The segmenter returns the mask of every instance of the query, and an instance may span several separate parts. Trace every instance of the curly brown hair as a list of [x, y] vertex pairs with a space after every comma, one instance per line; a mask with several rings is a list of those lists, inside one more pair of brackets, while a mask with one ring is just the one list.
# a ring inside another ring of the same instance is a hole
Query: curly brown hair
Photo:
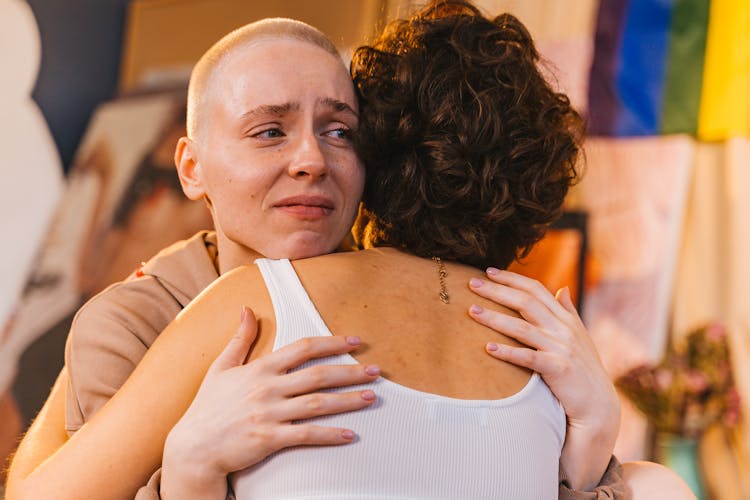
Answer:
[[361, 116], [358, 146], [368, 169], [362, 211], [353, 231], [361, 246], [392, 245], [424, 257], [436, 256], [453, 259], [481, 268], [490, 265], [505, 267], [518, 257], [525, 255], [560, 214], [569, 186], [579, 177], [576, 168], [583, 136], [583, 122], [565, 95], [553, 91], [538, 69], [539, 57], [528, 30], [513, 16], [505, 13], [489, 21], [471, 4], [461, 1], [436, 1], [408, 19], [391, 22], [373, 44], [356, 49], [350, 68], [360, 98]]

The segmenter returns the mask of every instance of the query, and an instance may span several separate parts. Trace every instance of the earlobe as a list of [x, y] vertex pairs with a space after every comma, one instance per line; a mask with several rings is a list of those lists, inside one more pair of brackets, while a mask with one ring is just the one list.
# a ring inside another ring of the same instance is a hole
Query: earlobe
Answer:
[[206, 193], [203, 187], [201, 171], [201, 165], [198, 156], [197, 145], [190, 139], [186, 137], [181, 137], [176, 146], [174, 159], [180, 181], [184, 193], [190, 200], [197, 200], [205, 197]]

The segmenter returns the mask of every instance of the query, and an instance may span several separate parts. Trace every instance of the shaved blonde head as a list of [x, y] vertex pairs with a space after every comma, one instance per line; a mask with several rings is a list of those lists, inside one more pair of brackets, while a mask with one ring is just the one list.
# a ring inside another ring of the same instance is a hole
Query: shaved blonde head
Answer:
[[205, 106], [212, 96], [212, 86], [223, 61], [231, 54], [242, 48], [260, 40], [289, 39], [309, 43], [322, 49], [339, 59], [340, 55], [334, 44], [319, 30], [303, 22], [285, 18], [269, 18], [248, 24], [229, 33], [212, 46], [199, 60], [192, 71], [188, 90], [187, 113], [187, 130], [189, 138], [195, 140], [200, 134], [201, 128], [205, 126]]

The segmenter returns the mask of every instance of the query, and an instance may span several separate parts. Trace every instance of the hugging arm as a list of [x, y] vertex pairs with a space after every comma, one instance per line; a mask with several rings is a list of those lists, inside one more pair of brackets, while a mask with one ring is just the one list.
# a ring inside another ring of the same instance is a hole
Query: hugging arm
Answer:
[[[37, 466], [19, 468], [6, 495], [7, 500], [46, 498], [66, 499], [91, 498], [131, 498], [161, 464], [166, 436], [190, 406], [212, 361], [221, 353], [237, 329], [237, 318], [244, 298], [251, 294], [246, 288], [263, 284], [241, 273], [231, 298], [210, 288], [187, 308], [158, 338], [126, 383], [100, 411], [49, 458]], [[315, 342], [300, 342], [287, 346], [301, 359], [352, 352], [356, 347], [338, 336], [334, 345], [316, 346]], [[326, 385], [330, 374], [324, 369], [319, 373], [322, 386], [348, 385], [340, 374], [332, 376], [340, 381], [336, 384]], [[272, 377], [256, 382], [247, 377], [245, 389], [263, 392], [262, 388]], [[357, 401], [363, 408], [371, 402], [359, 395], [348, 399]], [[360, 383], [364, 377], [368, 381], [375, 377], [359, 373], [350, 383]], [[221, 376], [228, 371], [219, 370]], [[301, 445], [306, 441], [294, 441]]]
[[64, 367], [58, 376], [44, 405], [25, 434], [15, 454], [8, 471], [6, 496], [10, 499], [14, 498], [17, 491], [25, 477], [67, 441], [67, 435], [64, 429], [65, 419], [65, 393], [68, 374]]
[[[489, 268], [486, 280], [472, 280], [469, 287], [477, 294], [520, 313], [520, 318], [472, 306], [469, 313], [476, 321], [513, 338], [530, 347], [514, 347], [491, 343], [487, 347], [487, 352], [494, 357], [538, 372], [561, 403], [567, 416], [567, 434], [561, 457], [561, 496], [564, 490], [594, 491], [597, 486], [608, 488], [607, 494], [624, 493], [620, 467], [612, 453], [619, 429], [620, 415], [619, 401], [613, 385], [601, 362], [596, 349], [572, 302], [568, 288], [562, 288], [555, 297], [537, 281], [512, 272]], [[577, 498], [571, 491], [570, 498]]]
[[160, 493], [162, 498], [194, 499], [225, 498], [227, 491], [227, 475], [255, 464], [276, 451], [290, 446], [307, 445], [338, 445], [350, 443], [355, 436], [352, 430], [291, 422], [323, 415], [358, 410], [372, 403], [375, 398], [371, 390], [342, 393], [318, 393], [318, 389], [370, 382], [379, 376], [377, 368], [354, 365], [331, 366], [321, 365], [294, 372], [288, 372], [310, 359], [325, 356], [334, 351], [351, 351], [361, 343], [357, 337], [326, 337], [305, 339], [244, 364], [254, 337], [255, 317], [243, 308], [243, 318], [237, 333], [209, 369], [196, 397], [185, 414], [169, 434], [165, 445]]

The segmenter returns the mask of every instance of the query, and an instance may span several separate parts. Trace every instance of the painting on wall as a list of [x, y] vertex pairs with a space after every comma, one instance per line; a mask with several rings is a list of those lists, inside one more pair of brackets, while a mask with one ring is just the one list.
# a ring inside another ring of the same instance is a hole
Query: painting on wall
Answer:
[[588, 245], [587, 214], [582, 211], [569, 210], [564, 212], [559, 220], [554, 223], [539, 242], [535, 244], [528, 255], [511, 263], [508, 270], [530, 277], [539, 281], [554, 294], [558, 289], [568, 286], [571, 297], [580, 313], [583, 309], [583, 291], [585, 286], [587, 269], [587, 249]]
[[185, 134], [184, 93], [161, 93], [118, 99], [101, 105], [93, 116], [68, 176], [67, 187], [39, 253], [9, 334], [17, 343], [19, 352], [62, 319], [71, 314], [86, 300], [112, 283], [127, 277], [140, 263], [176, 240], [187, 238], [199, 230], [213, 227], [209, 213], [203, 203], [189, 200], [183, 195], [173, 162], [174, 147], [179, 137]]

